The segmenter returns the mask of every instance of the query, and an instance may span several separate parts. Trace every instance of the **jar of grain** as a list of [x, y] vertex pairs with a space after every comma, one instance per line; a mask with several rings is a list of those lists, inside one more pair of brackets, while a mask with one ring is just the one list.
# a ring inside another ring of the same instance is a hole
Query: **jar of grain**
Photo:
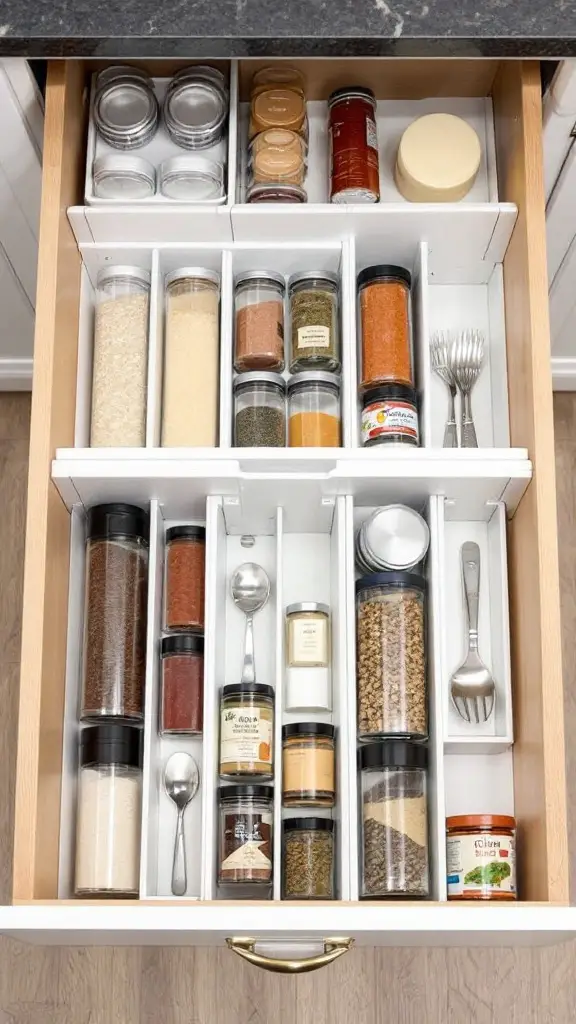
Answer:
[[340, 414], [340, 380], [336, 374], [320, 371], [303, 371], [292, 376], [288, 382], [288, 430], [290, 447], [338, 447], [341, 443]]
[[285, 286], [284, 277], [280, 274], [264, 271], [253, 271], [242, 275], [235, 280], [235, 352], [234, 365], [237, 372], [241, 373], [251, 370], [261, 370], [280, 371], [284, 370], [284, 302]]
[[389, 381], [414, 386], [410, 302], [411, 274], [405, 268], [389, 265], [370, 266], [362, 271], [357, 278], [360, 306], [361, 345], [362, 364], [360, 389], [362, 393], [371, 388]]
[[220, 826], [219, 835], [218, 882], [220, 886], [243, 884], [253, 884], [268, 885], [272, 882], [273, 866], [272, 841], [273, 837], [273, 804], [274, 790], [272, 786], [260, 785], [230, 785], [219, 788]]
[[161, 638], [161, 691], [159, 731], [160, 735], [171, 734], [197, 735], [202, 733], [203, 721], [204, 637], [196, 634], [176, 634]]
[[162, 423], [162, 447], [216, 447], [218, 442], [219, 346], [219, 274], [206, 268], [188, 267], [171, 272], [166, 278], [166, 310]]
[[83, 721], [105, 717], [142, 721], [144, 714], [144, 685], [145, 681], [149, 522], [147, 514], [139, 507], [118, 503], [95, 506], [89, 510], [87, 527], [83, 665], [83, 674], [80, 717]]
[[325, 723], [313, 722], [301, 722], [285, 725], [282, 729], [283, 758], [282, 795], [283, 805], [287, 807], [333, 807], [335, 802], [335, 755], [334, 726]]
[[329, 900], [334, 899], [334, 820], [327, 818], [313, 817], [285, 819], [283, 839], [283, 879], [282, 898], [287, 900], [292, 899], [310, 899]]
[[226, 684], [222, 690], [220, 709], [220, 764], [219, 773], [222, 778], [253, 777], [273, 779], [274, 688], [270, 685], [253, 683]]
[[206, 530], [204, 526], [186, 524], [169, 528], [166, 533], [166, 551], [164, 597], [164, 627], [168, 631], [204, 630], [205, 570], [205, 546]]
[[234, 444], [238, 447], [284, 447], [286, 443], [286, 388], [283, 376], [277, 373], [253, 371], [238, 375], [234, 382]]
[[146, 439], [147, 358], [150, 278], [149, 272], [138, 267], [115, 266], [102, 269], [97, 278], [93, 362], [90, 446], [95, 447], [144, 447]]
[[428, 732], [424, 619], [424, 597], [426, 586], [425, 578], [413, 572], [391, 571], [367, 575], [356, 581], [357, 635], [357, 706], [359, 739], [364, 740], [377, 736], [398, 735], [426, 738]]
[[337, 275], [328, 272], [314, 271], [295, 274], [291, 277], [289, 283], [290, 316], [291, 324], [291, 348], [290, 369], [292, 373], [302, 370], [320, 369], [330, 371], [340, 371], [340, 353], [338, 298], [339, 281]]

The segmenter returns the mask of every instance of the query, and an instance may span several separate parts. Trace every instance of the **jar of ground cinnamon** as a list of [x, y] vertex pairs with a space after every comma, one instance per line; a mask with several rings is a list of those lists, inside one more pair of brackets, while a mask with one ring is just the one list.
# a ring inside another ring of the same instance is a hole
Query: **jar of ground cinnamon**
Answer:
[[181, 633], [163, 637], [161, 643], [161, 690], [159, 730], [160, 734], [202, 734], [203, 725], [204, 637], [198, 634], [187, 634]]
[[205, 527], [194, 525], [184, 525], [168, 528], [166, 535], [164, 626], [165, 630], [193, 630], [202, 631], [204, 627], [205, 559]]
[[369, 389], [387, 382], [393, 382], [413, 386], [414, 382], [411, 331], [410, 301], [411, 275], [406, 268], [390, 265], [378, 265], [366, 268], [358, 275], [357, 284], [359, 295], [362, 363], [360, 388], [361, 394]]

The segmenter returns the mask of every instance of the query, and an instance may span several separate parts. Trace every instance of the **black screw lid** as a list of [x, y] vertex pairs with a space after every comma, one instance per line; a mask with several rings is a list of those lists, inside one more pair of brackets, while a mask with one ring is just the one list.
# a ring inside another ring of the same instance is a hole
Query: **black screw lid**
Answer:
[[181, 525], [169, 528], [166, 532], [166, 544], [177, 539], [193, 539], [200, 540], [205, 542], [206, 530], [205, 526], [193, 525]]
[[272, 800], [274, 795], [274, 787], [265, 785], [240, 784], [236, 785], [220, 786], [218, 790], [218, 796], [220, 800], [225, 799], [239, 799], [251, 797], [254, 798], [268, 799]]
[[428, 754], [426, 746], [407, 740], [382, 740], [384, 741], [373, 742], [360, 747], [358, 751], [358, 760], [360, 769], [395, 767], [402, 768], [426, 769], [428, 761]]
[[204, 636], [201, 634], [189, 634], [179, 634], [163, 637], [161, 641], [161, 652], [162, 656], [170, 654], [204, 653]]
[[120, 537], [139, 537], [148, 543], [149, 533], [149, 518], [147, 513], [140, 507], [124, 503], [112, 503], [93, 506], [88, 510], [87, 525], [87, 535], [89, 539]]
[[355, 581], [355, 591], [357, 595], [362, 590], [386, 586], [402, 585], [425, 591], [426, 589], [426, 579], [420, 574], [407, 571], [403, 571], [389, 570], [391, 571], [376, 572], [363, 576]]
[[300, 722], [293, 723], [283, 726], [282, 731], [282, 738], [285, 739], [292, 736], [313, 735], [319, 735], [333, 738], [335, 734], [335, 727], [331, 724], [315, 722]]
[[80, 731], [80, 744], [79, 759], [81, 768], [88, 765], [108, 765], [115, 764], [142, 768], [142, 732], [139, 728], [121, 723], [109, 722], [86, 727]]
[[417, 394], [416, 389], [407, 385], [396, 383], [388, 383], [365, 391], [362, 396], [363, 408], [375, 401], [394, 400], [394, 399], [403, 400], [415, 405], [417, 404]]
[[375, 101], [375, 94], [371, 89], [359, 86], [348, 86], [337, 89], [331, 93], [328, 99], [329, 107], [341, 99], [349, 96], [367, 99], [371, 101]]
[[264, 696], [274, 700], [275, 691], [273, 687], [267, 684], [238, 683], [225, 685], [222, 689], [222, 697], [225, 698], [231, 696], [245, 694], [254, 694], [260, 696]]
[[285, 831], [308, 830], [319, 830], [332, 832], [334, 829], [334, 819], [317, 817], [299, 817], [295, 818], [284, 819], [283, 825]]
[[357, 277], [357, 286], [359, 289], [367, 285], [383, 281], [396, 280], [403, 281], [410, 289], [412, 279], [409, 271], [405, 268], [395, 265], [375, 265], [366, 268], [359, 273]]

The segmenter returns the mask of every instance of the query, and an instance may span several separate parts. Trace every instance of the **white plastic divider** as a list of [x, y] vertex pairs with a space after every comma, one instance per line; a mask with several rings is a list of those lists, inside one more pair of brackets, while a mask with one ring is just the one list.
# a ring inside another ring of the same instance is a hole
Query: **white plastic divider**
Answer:
[[273, 755], [274, 763], [274, 803], [273, 826], [273, 877], [272, 898], [279, 901], [282, 896], [282, 848], [283, 844], [282, 825], [282, 734], [284, 698], [284, 669], [285, 647], [284, 617], [286, 604], [284, 555], [285, 547], [285, 516], [283, 506], [278, 506], [276, 510], [276, 582], [275, 595], [276, 599], [275, 612], [275, 689]]
[[428, 448], [432, 446], [432, 427], [431, 370], [429, 338], [430, 338], [428, 300], [429, 296], [428, 279], [428, 244], [421, 241], [415, 263], [412, 302], [414, 336], [413, 340], [416, 368], [416, 381], [419, 399], [419, 418], [420, 446]]
[[220, 377], [219, 410], [219, 447], [224, 448], [230, 448], [233, 442], [232, 430], [233, 426], [233, 398], [232, 391], [233, 369], [234, 327], [234, 285], [233, 256], [231, 250], [225, 249], [222, 255], [221, 285], [220, 296]]

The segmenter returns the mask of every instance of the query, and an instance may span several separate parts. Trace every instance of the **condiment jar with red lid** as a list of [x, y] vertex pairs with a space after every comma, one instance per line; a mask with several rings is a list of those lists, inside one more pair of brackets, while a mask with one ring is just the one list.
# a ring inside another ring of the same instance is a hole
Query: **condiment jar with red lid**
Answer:
[[447, 837], [447, 894], [449, 900], [516, 900], [517, 894], [515, 855], [516, 833], [516, 819], [509, 815], [484, 813], [480, 814], [450, 816], [446, 819]]

